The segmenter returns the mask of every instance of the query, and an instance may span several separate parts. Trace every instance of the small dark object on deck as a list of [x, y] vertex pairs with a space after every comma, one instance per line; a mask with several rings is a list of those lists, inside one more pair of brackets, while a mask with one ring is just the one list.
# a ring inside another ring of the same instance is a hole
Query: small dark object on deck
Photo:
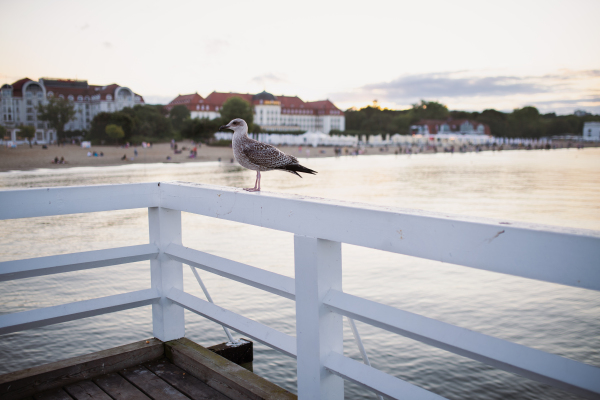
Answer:
[[229, 346], [225, 343], [223, 343], [209, 347], [208, 349], [232, 362], [233, 362], [239, 365], [254, 361], [253, 360], [253, 342], [246, 339], [239, 339], [245, 343], [239, 345]]

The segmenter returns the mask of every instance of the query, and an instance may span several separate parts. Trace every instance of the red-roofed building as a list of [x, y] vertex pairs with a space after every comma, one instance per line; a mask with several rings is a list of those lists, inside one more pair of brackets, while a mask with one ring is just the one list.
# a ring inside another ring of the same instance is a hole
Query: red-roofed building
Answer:
[[465, 119], [459, 119], [455, 120], [450, 119], [446, 120], [421, 120], [417, 123], [411, 126], [411, 133], [414, 134], [428, 135], [445, 134], [478, 134], [491, 136], [491, 131], [489, 125], [478, 122]]
[[27, 78], [15, 81], [12, 85], [4, 84], [0, 90], [0, 102], [2, 106], [2, 116], [0, 120], [0, 124], [6, 127], [10, 135], [10, 140], [17, 140], [19, 125], [28, 125], [36, 128], [36, 134], [34, 141], [41, 143], [49, 143], [56, 140], [56, 133], [47, 127], [47, 123], [38, 119], [37, 107], [41, 104], [46, 104], [49, 98], [56, 97], [68, 99], [73, 103], [76, 111], [75, 119], [65, 125], [65, 131], [82, 130], [90, 129], [90, 123], [94, 116], [101, 112], [113, 112], [139, 104], [144, 104], [143, 98], [128, 88], [115, 84], [103, 86], [89, 85], [87, 81], [62, 79], [42, 78], [37, 82]]
[[297, 96], [276, 96], [264, 91], [256, 95], [236, 93], [213, 92], [204, 99], [198, 94], [180, 95], [165, 107], [170, 110], [177, 105], [185, 105], [190, 111], [192, 118], [203, 118], [214, 119], [220, 117], [220, 110], [226, 100], [232, 97], [239, 97], [252, 104], [254, 112], [254, 122], [266, 130], [282, 132], [289, 131], [317, 131], [328, 133], [332, 130], [345, 130], [345, 114], [340, 110], [329, 100], [310, 102], [305, 102]]

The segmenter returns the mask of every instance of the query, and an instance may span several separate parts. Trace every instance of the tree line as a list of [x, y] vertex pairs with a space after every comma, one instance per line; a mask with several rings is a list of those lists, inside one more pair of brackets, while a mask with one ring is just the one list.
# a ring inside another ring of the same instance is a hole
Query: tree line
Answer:
[[410, 134], [410, 126], [424, 119], [446, 120], [451, 119], [465, 119], [489, 125], [492, 135], [502, 137], [537, 138], [541, 137], [568, 134], [581, 135], [584, 123], [590, 121], [600, 121], [600, 115], [588, 115], [584, 116], [568, 115], [556, 115], [556, 113], [541, 114], [537, 108], [529, 106], [514, 110], [509, 113], [502, 112], [492, 109], [487, 109], [481, 112], [451, 111], [443, 104], [423, 100], [407, 110], [398, 110], [382, 109], [376, 105], [365, 107], [359, 110], [352, 109], [345, 111], [346, 123], [346, 131], [342, 134], [358, 135], [389, 134]]
[[[447, 120], [452, 119], [465, 119], [489, 125], [492, 135], [500, 137], [514, 137], [535, 138], [566, 134], [582, 135], [583, 123], [590, 121], [600, 121], [600, 115], [588, 115], [584, 116], [568, 115], [559, 116], [554, 113], [542, 114], [535, 107], [529, 106], [514, 110], [509, 113], [488, 109], [481, 112], [451, 111], [444, 105], [437, 102], [423, 100], [406, 110], [382, 109], [376, 104], [358, 110], [350, 109], [345, 112], [346, 128], [344, 132], [332, 131], [333, 134], [360, 135], [384, 134], [391, 133], [410, 134], [410, 127], [419, 121], [425, 119]], [[183, 105], [174, 106], [170, 112], [162, 105], [138, 105], [115, 112], [101, 112], [94, 117], [89, 131], [77, 132], [95, 144], [108, 143], [116, 144], [128, 142], [134, 143], [189, 139], [199, 142], [210, 142], [218, 128], [235, 118], [242, 118], [248, 123], [250, 132], [255, 133], [261, 132], [261, 127], [253, 123], [253, 111], [250, 103], [240, 97], [232, 97], [225, 102], [220, 111], [221, 117], [211, 120], [207, 118], [192, 118], [189, 110]], [[39, 119], [48, 122], [49, 127], [56, 130], [59, 141], [66, 140], [67, 135], [74, 136], [74, 132], [65, 132], [64, 126], [76, 116], [73, 102], [60, 98], [50, 98], [47, 104], [38, 106]], [[21, 136], [31, 140], [35, 133], [34, 127], [21, 126]]]
[[191, 119], [191, 113], [185, 105], [177, 105], [169, 111], [162, 105], [137, 105], [132, 108], [125, 108], [121, 111], [110, 113], [99, 113], [92, 119], [90, 133], [85, 137], [95, 143], [103, 142], [110, 143], [129, 142], [133, 143], [148, 142], [156, 142], [170, 140], [192, 139], [197, 142], [208, 142], [212, 140], [214, 133], [218, 131], [219, 127], [226, 124], [234, 118], [242, 118], [248, 123], [250, 132], [258, 132], [261, 128], [253, 123], [253, 112], [251, 104], [237, 96], [227, 100], [223, 105], [220, 111], [221, 117], [216, 119], [200, 118]]

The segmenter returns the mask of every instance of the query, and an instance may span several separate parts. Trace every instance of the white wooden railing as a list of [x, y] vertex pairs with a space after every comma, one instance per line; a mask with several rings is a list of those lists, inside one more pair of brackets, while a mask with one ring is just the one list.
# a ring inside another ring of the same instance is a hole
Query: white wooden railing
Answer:
[[[152, 304], [154, 336], [164, 341], [182, 338], [185, 332], [184, 308], [252, 338], [297, 360], [298, 392], [301, 399], [343, 399], [343, 379], [350, 380], [385, 396], [407, 399], [433, 399], [439, 396], [344, 356], [342, 320], [345, 316], [588, 398], [600, 398], [600, 369], [589, 365], [347, 294], [342, 291], [341, 243], [345, 243], [591, 290], [600, 290], [600, 232], [470, 218], [270, 193], [250, 193], [232, 188], [173, 182], [0, 191], [0, 220], [139, 208], [148, 208], [150, 244], [0, 263], [0, 281], [12, 280], [146, 260], [151, 264], [151, 287], [144, 290], [0, 316], [0, 334], [18, 331]], [[182, 246], [181, 211], [294, 233], [295, 279]], [[184, 292], [182, 263], [207, 271], [296, 301], [296, 338]]]

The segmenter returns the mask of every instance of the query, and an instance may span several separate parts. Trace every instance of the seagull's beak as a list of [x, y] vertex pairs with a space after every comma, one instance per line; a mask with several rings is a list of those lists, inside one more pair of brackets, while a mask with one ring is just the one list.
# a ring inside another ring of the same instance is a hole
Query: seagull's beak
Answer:
[[219, 131], [222, 131], [226, 129], [230, 129], [229, 126], [230, 125], [222, 125], [224, 126], [220, 126]]

